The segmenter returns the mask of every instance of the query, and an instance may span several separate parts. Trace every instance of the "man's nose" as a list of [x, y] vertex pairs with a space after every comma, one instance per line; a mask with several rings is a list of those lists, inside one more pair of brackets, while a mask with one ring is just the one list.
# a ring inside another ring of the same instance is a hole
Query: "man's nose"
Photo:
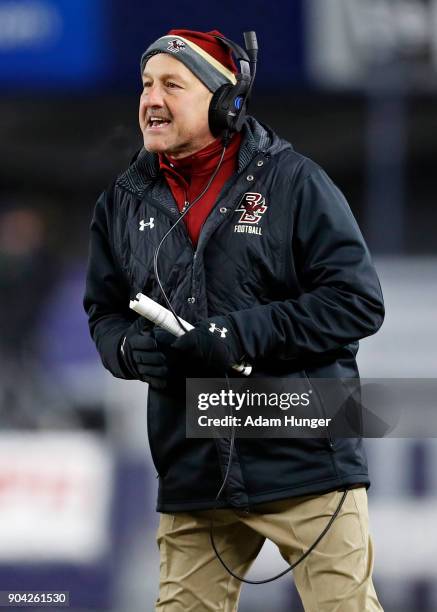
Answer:
[[146, 98], [148, 105], [153, 106], [163, 106], [163, 93], [161, 87], [157, 84], [149, 87], [147, 93]]

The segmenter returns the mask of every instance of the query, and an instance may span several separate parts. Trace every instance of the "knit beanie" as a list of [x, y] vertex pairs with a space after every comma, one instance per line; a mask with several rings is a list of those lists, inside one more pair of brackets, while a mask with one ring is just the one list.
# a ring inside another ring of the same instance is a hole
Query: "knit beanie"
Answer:
[[166, 53], [172, 55], [183, 63], [213, 93], [223, 84], [235, 84], [238, 71], [230, 50], [225, 44], [218, 40], [216, 36], [224, 37], [218, 30], [203, 32], [181, 29], [173, 29], [166, 35], [158, 39], [148, 47], [141, 57], [141, 75], [148, 60], [154, 55], [161, 53]]

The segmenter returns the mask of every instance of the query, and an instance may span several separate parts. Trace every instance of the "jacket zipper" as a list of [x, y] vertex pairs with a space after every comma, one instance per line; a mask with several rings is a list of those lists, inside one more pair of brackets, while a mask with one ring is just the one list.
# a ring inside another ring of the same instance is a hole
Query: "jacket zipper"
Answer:
[[[193, 251], [193, 260], [191, 272], [190, 291], [190, 295], [188, 300], [190, 304], [194, 304], [196, 299], [194, 292], [194, 267], [197, 255], [197, 249], [195, 248], [190, 236], [188, 228], [186, 225], [186, 231], [187, 235], [192, 247]], [[188, 195], [186, 189], [184, 189], [184, 203], [182, 208], [180, 211], [181, 216], [185, 212], [190, 205], [190, 203], [188, 199]]]
[[[195, 279], [194, 268], [197, 255], [197, 250], [192, 242], [188, 231], [188, 227], [186, 227], [186, 231], [191, 244], [193, 249], [193, 261], [191, 273], [190, 291], [190, 295], [189, 300], [192, 305], [196, 300], [195, 293]], [[184, 190], [184, 204], [181, 210], [180, 209], [180, 214], [183, 214], [190, 204], [188, 200], [188, 195], [186, 190]], [[241, 195], [233, 202], [232, 206], [225, 207], [229, 210], [231, 210], [237, 205], [241, 198]], [[218, 201], [214, 204], [217, 205]]]

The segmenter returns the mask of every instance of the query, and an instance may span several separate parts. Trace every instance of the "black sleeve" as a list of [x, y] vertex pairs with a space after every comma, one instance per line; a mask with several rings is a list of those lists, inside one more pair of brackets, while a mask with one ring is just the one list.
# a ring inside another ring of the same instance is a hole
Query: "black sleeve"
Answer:
[[120, 342], [126, 331], [138, 317], [129, 307], [129, 287], [120, 269], [115, 263], [111, 246], [111, 240], [108, 226], [107, 207], [109, 195], [105, 192], [101, 195], [96, 204], [90, 230], [90, 242], [84, 302], [84, 307], [88, 317], [90, 333], [95, 343], [103, 364], [115, 377], [129, 379], [133, 378], [125, 369], [119, 351]]
[[380, 284], [366, 245], [351, 211], [344, 197], [322, 169], [318, 168], [305, 178], [295, 197], [295, 209], [293, 235], [290, 239], [290, 257], [299, 277], [303, 291], [299, 298], [282, 301], [278, 301], [229, 314], [232, 325], [247, 356], [254, 359], [271, 355], [285, 359], [296, 359], [316, 353], [328, 352], [375, 333], [383, 323], [384, 307]]

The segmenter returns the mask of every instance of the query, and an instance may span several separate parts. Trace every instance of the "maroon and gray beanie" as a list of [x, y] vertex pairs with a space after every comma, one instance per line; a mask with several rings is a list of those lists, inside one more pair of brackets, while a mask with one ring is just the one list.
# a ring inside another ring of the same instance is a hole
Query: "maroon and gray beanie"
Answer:
[[206, 33], [189, 30], [177, 29], [171, 30], [168, 34], [158, 39], [148, 47], [141, 57], [141, 75], [148, 60], [153, 56], [159, 53], [166, 53], [172, 55], [183, 63], [213, 93], [221, 86], [225, 84], [236, 84], [236, 75], [238, 71], [229, 48], [215, 37], [223, 36], [219, 31], [215, 30]]

